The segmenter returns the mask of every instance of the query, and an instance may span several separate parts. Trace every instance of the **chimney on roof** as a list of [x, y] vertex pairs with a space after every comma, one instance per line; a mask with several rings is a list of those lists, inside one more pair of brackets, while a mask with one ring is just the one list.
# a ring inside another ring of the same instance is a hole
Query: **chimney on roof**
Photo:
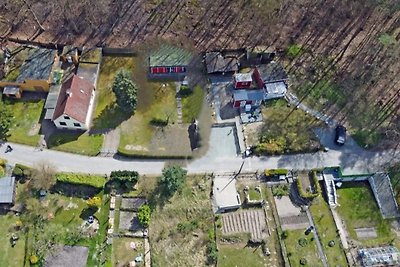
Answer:
[[66, 91], [66, 95], [69, 97], [73, 96], [72, 95], [72, 93], [69, 89], [67, 90]]

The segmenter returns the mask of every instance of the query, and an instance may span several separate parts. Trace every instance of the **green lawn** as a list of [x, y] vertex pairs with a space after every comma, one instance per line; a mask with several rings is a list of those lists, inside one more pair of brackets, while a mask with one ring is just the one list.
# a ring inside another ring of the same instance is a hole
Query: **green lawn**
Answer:
[[[18, 217], [11, 215], [0, 215], [0, 260], [1, 266], [15, 267], [19, 267], [24, 266], [25, 246], [25, 235], [21, 231], [17, 231], [13, 230], [13, 226], [18, 219]], [[19, 239], [14, 247], [11, 247], [10, 240], [11, 233], [16, 233], [19, 235]]]
[[[312, 234], [306, 235], [304, 234], [304, 230], [292, 230], [288, 232], [288, 237], [284, 241], [287, 251], [291, 267], [292, 266], [301, 266], [300, 261], [301, 258], [305, 258], [307, 262], [306, 266], [315, 267], [319, 266], [323, 266], [319, 257], [318, 251], [315, 242], [316, 241], [312, 239], [313, 235]], [[300, 245], [299, 242], [300, 239], [307, 239], [303, 246]]]
[[103, 135], [88, 135], [87, 133], [81, 134], [74, 133], [58, 132], [51, 135], [49, 139], [48, 146], [51, 149], [73, 153], [82, 154], [91, 156], [95, 156], [99, 153], [102, 146], [103, 140]]
[[15, 121], [14, 125], [10, 129], [9, 133], [11, 136], [7, 139], [12, 142], [25, 144], [27, 145], [36, 146], [39, 140], [39, 134], [40, 125], [39, 121], [44, 105], [44, 100], [33, 101], [13, 100], [7, 100], [3, 102], [10, 107], [14, 116]]
[[116, 73], [121, 69], [125, 69], [133, 72], [136, 65], [137, 58], [131, 57], [103, 57], [96, 91], [97, 101], [93, 124], [93, 129], [104, 129], [115, 128], [123, 121], [130, 117], [124, 113], [116, 106], [115, 96], [111, 89]]
[[218, 247], [218, 267], [230, 267], [235, 266], [239, 267], [256, 266], [271, 266], [263, 255], [262, 251], [260, 247], [256, 248], [246, 247], [246, 243], [240, 243], [236, 244], [225, 245], [219, 244]]
[[[321, 195], [313, 200], [310, 210], [312, 215], [325, 253], [328, 261], [329, 266], [347, 266], [347, 263], [343, 249], [341, 247], [341, 242], [339, 237], [337, 233], [337, 229], [335, 224], [330, 210], [328, 205]], [[330, 248], [328, 244], [332, 239], [336, 244]]]
[[276, 154], [300, 152], [309, 152], [316, 151], [320, 146], [318, 139], [316, 137], [311, 129], [322, 125], [321, 122], [307, 114], [303, 111], [292, 106], [288, 108], [286, 101], [282, 100], [274, 100], [268, 102], [262, 110], [262, 112], [265, 124], [262, 128], [259, 138], [260, 143], [256, 148], [256, 154]]
[[187, 96], [183, 96], [182, 99], [182, 116], [183, 122], [190, 123], [194, 120], [192, 119], [196, 119], [198, 118], [201, 111], [203, 105], [204, 93], [201, 87], [197, 86], [193, 89], [193, 93]]
[[261, 200], [262, 198], [262, 197], [259, 191], [256, 190], [255, 187], [250, 187], [249, 192], [250, 201], [251, 200]]
[[[118, 267], [126, 266], [128, 265], [130, 261], [134, 261], [135, 257], [136, 257], [141, 254], [143, 255], [143, 260], [144, 258], [144, 243], [143, 239], [137, 238], [130, 238], [122, 237], [120, 238], [114, 238], [113, 240], [112, 251], [112, 258], [113, 266]], [[131, 241], [132, 243], [133, 241], [136, 245], [137, 247], [134, 251], [130, 246]]]
[[[371, 246], [389, 244], [393, 240], [394, 236], [390, 229], [390, 221], [383, 219], [380, 212], [372, 192], [367, 185], [358, 186], [338, 189], [339, 202], [340, 206], [337, 209], [342, 219], [344, 220], [348, 230], [352, 239], [358, 240], [367, 246]], [[365, 227], [375, 227], [378, 237], [373, 239], [359, 240], [354, 229], [357, 228], [363, 228]]]

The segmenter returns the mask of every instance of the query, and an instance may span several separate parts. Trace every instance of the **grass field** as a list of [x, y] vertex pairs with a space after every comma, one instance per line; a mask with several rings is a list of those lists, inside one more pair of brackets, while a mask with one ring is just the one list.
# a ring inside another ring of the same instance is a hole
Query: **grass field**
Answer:
[[[24, 266], [25, 246], [25, 235], [20, 231], [14, 231], [13, 226], [18, 219], [18, 217], [11, 215], [0, 215], [0, 260], [1, 266], [15, 267], [19, 267]], [[10, 241], [11, 233], [16, 233], [19, 235], [19, 239], [14, 247], [11, 246]]]
[[190, 123], [191, 123], [193, 119], [197, 119], [198, 118], [201, 111], [202, 105], [203, 107], [204, 93], [200, 86], [196, 86], [193, 90], [193, 93], [187, 96], [182, 97], [182, 116], [183, 122]]
[[[211, 189], [211, 181], [202, 176], [193, 176], [189, 177], [181, 193], [175, 194], [169, 201], [161, 202], [154, 199], [150, 199], [153, 208], [149, 233], [151, 242], [150, 243], [152, 251], [152, 266], [206, 266], [206, 240], [208, 235], [208, 231], [213, 228], [213, 215], [209, 198], [209, 193]], [[149, 194], [154, 197], [157, 192]], [[142, 186], [146, 186], [143, 182]], [[146, 191], [151, 192], [147, 188]], [[139, 187], [141, 183], [139, 180]]]
[[[304, 230], [293, 230], [288, 232], [288, 237], [284, 241], [287, 251], [291, 267], [292, 266], [302, 266], [300, 263], [300, 259], [305, 258], [307, 262], [306, 266], [323, 266], [319, 257], [316, 244], [314, 239], [312, 239], [312, 234], [306, 236], [304, 233]], [[301, 238], [306, 240], [302, 247], [298, 242]]]
[[[144, 255], [144, 244], [143, 239], [135, 238], [130, 238], [123, 237], [119, 238], [114, 238], [113, 240], [112, 255], [112, 260], [113, 266], [118, 267], [126, 266], [128, 265], [130, 261], [134, 261], [135, 257], [139, 255]], [[134, 251], [130, 246], [131, 241], [132, 243], [133, 241], [136, 245], [136, 249]]]
[[[390, 221], [383, 219], [380, 212], [372, 192], [367, 184], [366, 185], [358, 186], [338, 189], [339, 202], [340, 206], [337, 209], [341, 217], [344, 221], [350, 234], [351, 238], [359, 241], [366, 246], [371, 246], [389, 244], [394, 239], [394, 235], [390, 229]], [[366, 227], [375, 227], [378, 237], [372, 239], [362, 240], [358, 239], [354, 229], [359, 228], [363, 228]]]
[[[328, 205], [324, 199], [320, 196], [315, 198], [310, 208], [311, 213], [313, 217], [324, 251], [328, 261], [329, 266], [347, 266], [347, 263], [344, 252], [341, 246], [341, 242], [339, 237], [337, 233], [337, 229], [335, 224], [330, 210]], [[332, 240], [336, 243], [332, 248], [328, 244]]]
[[104, 129], [115, 128], [123, 121], [130, 116], [125, 114], [116, 106], [115, 96], [111, 89], [116, 73], [121, 69], [125, 69], [133, 72], [136, 64], [136, 58], [132, 57], [103, 57], [102, 63], [101, 65], [99, 78], [96, 91], [97, 99], [96, 109], [94, 114], [93, 129]]
[[19, 101], [9, 100], [4, 103], [11, 108], [14, 119], [14, 124], [9, 131], [10, 137], [8, 137], [8, 141], [34, 146], [36, 146], [39, 140], [39, 132], [40, 126], [39, 122], [40, 118], [44, 105], [44, 100], [30, 101]]
[[255, 248], [250, 247], [246, 247], [246, 243], [239, 243], [235, 244], [228, 244], [230, 245], [224, 244], [225, 245], [219, 244], [218, 247], [218, 255], [219, 253], [218, 262], [218, 267], [228, 267], [235, 266], [239, 267], [256, 266], [271, 266], [269, 262], [267, 261], [267, 257], [263, 256], [262, 252], [261, 247]]
[[51, 135], [49, 139], [48, 146], [51, 149], [73, 153], [82, 154], [91, 156], [95, 156], [99, 153], [102, 146], [103, 140], [103, 135], [90, 135], [86, 133], [83, 134], [62, 132], [58, 132]]
[[256, 153], [261, 154], [276, 154], [300, 152], [309, 152], [317, 150], [320, 146], [319, 142], [312, 131], [312, 128], [321, 125], [321, 123], [300, 109], [296, 109], [293, 107], [288, 107], [286, 102], [283, 100], [269, 101], [262, 110], [264, 121], [264, 125], [259, 136], [260, 143], [256, 148]]

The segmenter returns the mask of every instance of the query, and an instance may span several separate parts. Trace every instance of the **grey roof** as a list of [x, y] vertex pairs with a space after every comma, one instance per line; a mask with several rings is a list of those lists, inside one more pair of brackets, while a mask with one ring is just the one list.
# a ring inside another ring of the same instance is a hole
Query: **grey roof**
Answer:
[[3, 94], [11, 95], [15, 95], [20, 92], [20, 88], [21, 87], [17, 86], [11, 85], [13, 86], [5, 86], [3, 90]]
[[220, 52], [207, 52], [205, 56], [205, 62], [207, 70], [207, 73], [211, 74], [212, 73], [233, 72], [238, 71], [239, 67], [239, 61], [237, 57], [233, 56], [229, 56], [224, 57]]
[[52, 68], [57, 51], [55, 50], [38, 48], [34, 48], [29, 51], [29, 55], [20, 68], [20, 74], [18, 78], [17, 77], [17, 82], [23, 82], [26, 80], [48, 80], [51, 73]]
[[157, 50], [150, 54], [149, 61], [150, 67], [159, 66], [188, 66], [192, 58], [192, 54], [184, 49], [182, 48], [177, 47], [169, 45], [163, 45]]
[[265, 85], [267, 93], [268, 94], [285, 94], [287, 90], [286, 84], [283, 82], [275, 82], [273, 83], [268, 83]]
[[14, 197], [15, 181], [15, 177], [4, 177], [0, 178], [0, 204], [8, 204], [13, 203]]
[[88, 254], [88, 247], [78, 246], [64, 246], [57, 250], [46, 258], [44, 266], [47, 267], [85, 267], [87, 262]]
[[238, 208], [241, 204], [240, 197], [236, 189], [236, 181], [233, 177], [229, 177], [217, 176], [213, 182], [213, 208], [215, 213], [222, 209]]
[[100, 64], [88, 63], [79, 63], [79, 65], [77, 71], [77, 76], [90, 82], [96, 88], [98, 78], [99, 68]]
[[375, 173], [369, 180], [370, 184], [375, 197], [381, 212], [383, 218], [393, 218], [400, 217], [400, 213], [394, 196], [389, 176], [385, 173]]
[[369, 267], [376, 266], [399, 266], [400, 262], [400, 253], [396, 247], [392, 246], [388, 246], [384, 247], [379, 247], [360, 249], [359, 252], [360, 257], [363, 264], [363, 266]]
[[288, 80], [288, 76], [282, 65], [280, 63], [272, 61], [269, 64], [263, 65], [258, 66], [257, 68], [260, 74], [262, 80], [266, 83], [282, 81]]
[[256, 101], [259, 100], [264, 100], [265, 93], [263, 89], [257, 90], [247, 90], [243, 89], [241, 90], [234, 90], [233, 94], [234, 96], [235, 101], [246, 100]]

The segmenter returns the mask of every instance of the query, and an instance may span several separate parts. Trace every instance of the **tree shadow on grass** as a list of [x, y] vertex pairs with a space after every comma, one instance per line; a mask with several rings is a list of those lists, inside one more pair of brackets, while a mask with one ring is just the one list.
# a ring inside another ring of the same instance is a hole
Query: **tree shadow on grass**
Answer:
[[86, 220], [90, 217], [88, 216], [92, 216], [97, 212], [98, 208], [96, 207], [87, 207], [89, 208], [84, 208], [81, 213], [79, 217], [84, 220]]
[[106, 108], [101, 111], [100, 115], [95, 118], [94, 118], [90, 133], [93, 133], [101, 131], [105, 131], [106, 132], [112, 129], [114, 129], [118, 127], [121, 123], [130, 118], [133, 114], [130, 113], [122, 110], [116, 103], [114, 103], [107, 105]]
[[173, 195], [169, 194], [164, 184], [160, 181], [154, 189], [154, 190], [148, 199], [148, 203], [152, 210], [156, 210], [154, 209], [159, 208], [162, 210], [165, 205], [166, 204], [170, 202], [170, 197], [171, 199]]
[[75, 141], [85, 132], [81, 131], [71, 131], [57, 130], [51, 134], [48, 138], [47, 143], [49, 149], [71, 142]]

